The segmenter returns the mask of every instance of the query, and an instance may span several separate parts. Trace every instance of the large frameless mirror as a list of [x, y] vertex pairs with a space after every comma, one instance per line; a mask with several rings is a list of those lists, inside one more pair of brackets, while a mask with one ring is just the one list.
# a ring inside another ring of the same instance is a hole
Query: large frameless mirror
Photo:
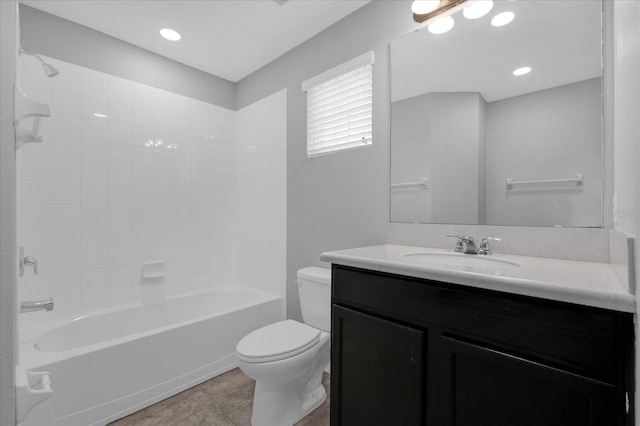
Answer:
[[444, 33], [434, 34], [432, 25], [391, 42], [391, 221], [398, 222], [584, 227], [601, 227], [603, 202], [602, 61], [602, 2], [589, 0], [547, 1], [495, 1], [490, 12], [481, 18], [467, 19], [460, 10], [450, 15], [455, 25]]

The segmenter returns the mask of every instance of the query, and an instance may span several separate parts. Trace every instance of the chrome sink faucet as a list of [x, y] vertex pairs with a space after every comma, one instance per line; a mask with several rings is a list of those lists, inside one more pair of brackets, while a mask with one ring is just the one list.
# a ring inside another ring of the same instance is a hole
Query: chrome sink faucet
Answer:
[[456, 244], [455, 251], [456, 252], [467, 254], [478, 254], [478, 249], [476, 246], [473, 238], [469, 236], [461, 235], [447, 235], [447, 238], [456, 238], [457, 240]]
[[457, 240], [455, 250], [455, 252], [467, 254], [472, 254], [491, 255], [492, 252], [489, 241], [502, 241], [502, 238], [497, 237], [485, 236], [481, 238], [479, 247], [476, 246], [473, 238], [469, 236], [461, 235], [447, 235], [447, 238], [456, 238]]
[[492, 250], [491, 249], [489, 241], [502, 241], [502, 238], [498, 237], [484, 236], [481, 239], [479, 248], [478, 249], [478, 254], [489, 255], [493, 254]]

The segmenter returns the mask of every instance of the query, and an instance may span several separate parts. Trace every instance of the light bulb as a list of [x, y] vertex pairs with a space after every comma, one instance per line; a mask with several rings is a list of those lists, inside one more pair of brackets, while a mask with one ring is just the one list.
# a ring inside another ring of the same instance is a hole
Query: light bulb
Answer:
[[522, 67], [517, 69], [513, 71], [513, 75], [517, 76], [521, 76], [529, 73], [530, 71], [531, 73], [532, 68], [527, 66], [528, 67]]
[[513, 21], [513, 20], [515, 16], [513, 12], [503, 12], [493, 17], [490, 24], [496, 27], [500, 27], [508, 24]]
[[176, 31], [172, 29], [168, 28], [164, 28], [160, 30], [160, 32], [161, 36], [168, 40], [173, 41], [177, 41], [181, 39], [181, 35]]
[[465, 18], [470, 19], [477, 19], [485, 15], [490, 12], [493, 7], [493, 0], [471, 0], [469, 5], [463, 10], [463, 14]]
[[428, 25], [428, 31], [434, 34], [441, 34], [445, 33], [453, 28], [455, 22], [451, 16], [445, 16], [447, 17], [440, 18]]
[[439, 0], [415, 0], [412, 4], [411, 9], [414, 14], [426, 14], [436, 10], [440, 2]]

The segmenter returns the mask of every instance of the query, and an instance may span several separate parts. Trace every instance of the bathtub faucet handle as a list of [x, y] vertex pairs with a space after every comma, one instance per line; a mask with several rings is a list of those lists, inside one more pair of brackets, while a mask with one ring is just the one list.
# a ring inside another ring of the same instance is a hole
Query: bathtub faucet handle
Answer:
[[33, 267], [34, 273], [36, 276], [38, 273], [38, 260], [31, 256], [26, 256], [24, 259], [24, 265]]
[[24, 256], [24, 251], [23, 247], [19, 247], [19, 275], [21, 278], [24, 274], [24, 267], [29, 266], [33, 268], [35, 276], [38, 274], [38, 262], [36, 258], [32, 256]]

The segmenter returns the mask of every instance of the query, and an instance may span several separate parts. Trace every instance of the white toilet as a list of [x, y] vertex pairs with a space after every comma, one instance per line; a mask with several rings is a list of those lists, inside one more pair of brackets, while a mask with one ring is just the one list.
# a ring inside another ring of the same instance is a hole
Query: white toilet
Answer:
[[301, 269], [297, 272], [301, 308], [304, 324], [293, 320], [285, 320], [260, 328], [248, 334], [236, 345], [236, 354], [239, 360], [239, 367], [245, 374], [256, 381], [252, 417], [251, 422], [253, 426], [284, 426], [293, 425], [322, 403], [326, 397], [326, 392], [321, 382], [323, 370], [329, 366], [330, 352], [331, 270], [323, 268], [310, 267]]

